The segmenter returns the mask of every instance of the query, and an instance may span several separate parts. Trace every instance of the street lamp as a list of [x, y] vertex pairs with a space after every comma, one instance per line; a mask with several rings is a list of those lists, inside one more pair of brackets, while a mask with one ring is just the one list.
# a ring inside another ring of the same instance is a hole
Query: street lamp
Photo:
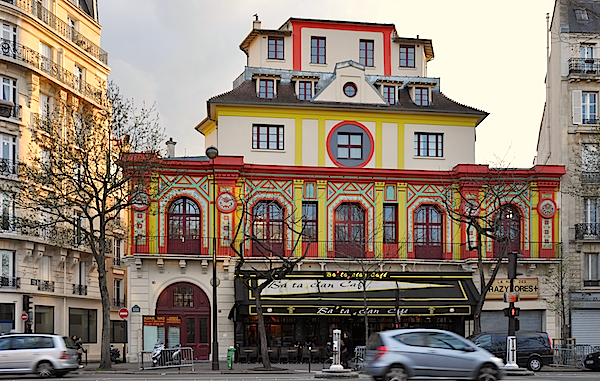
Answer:
[[214, 160], [218, 155], [218, 149], [213, 146], [209, 146], [205, 152], [207, 157], [212, 161], [213, 181], [212, 187], [213, 201], [213, 228], [212, 251], [213, 270], [212, 279], [213, 302], [212, 321], [213, 319], [212, 362], [212, 370], [219, 370], [218, 354], [219, 354], [217, 337], [218, 333], [217, 324], [217, 280], [217, 251], [216, 244], [217, 246], [216, 231], [216, 220], [217, 216], [216, 209], [216, 185], [215, 164]]

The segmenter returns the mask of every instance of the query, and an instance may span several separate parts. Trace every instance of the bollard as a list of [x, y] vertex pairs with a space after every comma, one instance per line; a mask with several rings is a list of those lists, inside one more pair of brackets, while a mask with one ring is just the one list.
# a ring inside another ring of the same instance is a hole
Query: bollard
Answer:
[[232, 346], [231, 345], [228, 349], [227, 354], [227, 364], [230, 370], [232, 369], [233, 362], [234, 358], [234, 353], [236, 349]]

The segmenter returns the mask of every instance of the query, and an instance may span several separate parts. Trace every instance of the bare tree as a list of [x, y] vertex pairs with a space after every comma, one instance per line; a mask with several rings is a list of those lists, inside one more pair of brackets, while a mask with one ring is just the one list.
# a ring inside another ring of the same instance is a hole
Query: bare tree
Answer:
[[[529, 190], [530, 179], [516, 176], [513, 169], [496, 168], [489, 169], [485, 166], [485, 171], [473, 173], [467, 177], [462, 177], [457, 181], [447, 187], [444, 200], [446, 213], [454, 221], [466, 227], [467, 233], [467, 251], [476, 251], [480, 284], [480, 297], [474, 312], [474, 334], [481, 333], [481, 316], [486, 296], [496, 277], [503, 259], [508, 253], [518, 250], [522, 238], [519, 234], [520, 228], [515, 223], [515, 210], [513, 206], [520, 196]], [[487, 281], [484, 269], [484, 244], [486, 240], [491, 240], [494, 247], [493, 269]]]
[[[305, 234], [306, 224], [300, 219], [294, 218], [294, 211], [286, 215], [283, 208], [276, 201], [267, 201], [259, 202], [251, 211], [249, 207], [250, 199], [246, 198], [241, 203], [240, 219], [233, 236], [230, 246], [239, 259], [236, 265], [236, 276], [252, 293], [255, 299], [260, 346], [263, 368], [268, 370], [272, 369], [268, 352], [267, 339], [261, 299], [261, 293], [277, 280], [281, 280], [293, 272], [297, 265], [303, 261], [307, 254], [311, 244], [310, 237]], [[290, 233], [293, 241], [291, 248], [286, 249], [285, 239]], [[253, 279], [242, 278], [243, 270], [253, 272]], [[258, 261], [248, 260], [248, 256], [260, 259]], [[308, 238], [304, 252], [302, 242]], [[270, 224], [265, 224], [265, 220], [270, 220]]]
[[33, 137], [26, 162], [22, 163], [19, 169], [20, 182], [12, 188], [19, 216], [18, 221], [20, 229], [40, 232], [50, 241], [61, 247], [71, 247], [79, 250], [91, 252], [96, 263], [102, 304], [101, 368], [111, 369], [110, 352], [111, 327], [110, 322], [110, 299], [107, 282], [106, 254], [111, 252], [110, 241], [113, 229], [119, 220], [121, 212], [130, 207], [134, 203], [149, 203], [147, 195], [144, 191], [150, 182], [150, 169], [156, 166], [160, 142], [164, 142], [164, 135], [158, 124], [157, 116], [153, 108], [136, 110], [132, 102], [124, 99], [115, 85], [111, 83], [107, 89], [106, 104], [101, 109], [87, 104], [62, 104], [57, 107], [53, 115], [33, 125], [30, 131]]

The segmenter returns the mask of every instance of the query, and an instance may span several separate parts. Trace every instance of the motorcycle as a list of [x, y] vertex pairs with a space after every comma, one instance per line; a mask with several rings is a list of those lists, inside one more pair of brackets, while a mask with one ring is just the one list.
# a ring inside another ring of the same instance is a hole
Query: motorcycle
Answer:
[[121, 357], [120, 352], [118, 348], [114, 348], [111, 344], [110, 352], [110, 356], [111, 362], [117, 363], [117, 364], [121, 362]]
[[154, 348], [151, 353], [151, 358], [153, 366], [160, 366], [177, 365], [181, 364], [182, 355], [181, 346], [182, 345], [178, 344], [172, 349], [175, 349], [170, 356], [166, 350], [165, 345], [160, 341], [155, 344]]

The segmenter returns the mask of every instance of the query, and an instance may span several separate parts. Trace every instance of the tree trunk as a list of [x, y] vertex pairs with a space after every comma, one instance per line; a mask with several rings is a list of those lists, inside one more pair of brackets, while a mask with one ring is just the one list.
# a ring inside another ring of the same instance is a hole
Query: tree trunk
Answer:
[[259, 332], [260, 344], [260, 349], [262, 358], [263, 368], [269, 370], [272, 368], [269, 356], [264, 318], [262, 311], [261, 299], [260, 290], [256, 290], [256, 297], [257, 319]]
[[482, 296], [485, 285], [485, 276], [483, 268], [482, 256], [481, 239], [481, 234], [477, 230], [477, 244], [478, 262], [478, 266], [480, 278], [480, 291], [481, 289], [480, 297], [476, 306], [474, 313], [474, 329], [473, 334], [477, 335], [477, 334], [481, 333], [481, 314], [483, 306], [483, 301], [484, 297]]
[[[98, 275], [102, 306], [101, 356], [100, 368], [105, 369], [111, 369], [110, 350], [111, 331], [110, 322], [110, 297], [107, 284], [106, 271], [106, 267], [103, 254], [98, 254], [96, 260], [98, 267]], [[102, 253], [104, 248], [102, 246], [101, 251]]]

